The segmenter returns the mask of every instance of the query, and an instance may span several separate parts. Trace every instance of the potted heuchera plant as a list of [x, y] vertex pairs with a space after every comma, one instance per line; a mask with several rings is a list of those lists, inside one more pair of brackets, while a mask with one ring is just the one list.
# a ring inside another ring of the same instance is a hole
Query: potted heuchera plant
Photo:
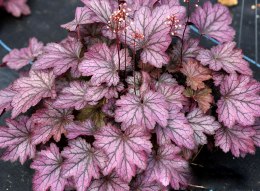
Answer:
[[[31, 168], [35, 169], [33, 180], [33, 189], [39, 191], [51, 190], [56, 191], [75, 189], [79, 191], [92, 190], [108, 191], [182, 189], [189, 185], [190, 178], [189, 162], [201, 146], [214, 141], [215, 146], [219, 147], [225, 152], [231, 151], [235, 157], [244, 156], [248, 153], [255, 153], [255, 146], [260, 146], [260, 127], [254, 124], [260, 113], [259, 83], [252, 78], [252, 73], [247, 62], [243, 60], [241, 50], [236, 49], [233, 39], [236, 32], [230, 27], [231, 17], [227, 8], [219, 4], [213, 5], [209, 2], [197, 8], [187, 1], [188, 11], [175, 0], [167, 0], [131, 1], [119, 2], [111, 0], [83, 0], [85, 6], [77, 8], [75, 20], [61, 26], [69, 31], [69, 36], [60, 43], [50, 43], [45, 46], [34, 38], [30, 40], [29, 47], [12, 51], [2, 60], [11, 68], [18, 70], [24, 66], [33, 63], [28, 74], [23, 72], [21, 77], [5, 89], [0, 91], [0, 112], [11, 110], [11, 118], [6, 120], [6, 127], [0, 127], [0, 147], [6, 149], [1, 159], [13, 161], [19, 160], [22, 164], [28, 159], [32, 159]], [[196, 27], [202, 35], [216, 39], [221, 43], [208, 50], [200, 46], [200, 39], [192, 38], [189, 31], [190, 24]], [[193, 6], [195, 10], [191, 13]]]
[[27, 4], [27, 0], [0, 0], [0, 9], [1, 7], [3, 8], [8, 12], [12, 14], [12, 15], [16, 17], [20, 17], [22, 15], [29, 15], [31, 11], [30, 10], [29, 6]]

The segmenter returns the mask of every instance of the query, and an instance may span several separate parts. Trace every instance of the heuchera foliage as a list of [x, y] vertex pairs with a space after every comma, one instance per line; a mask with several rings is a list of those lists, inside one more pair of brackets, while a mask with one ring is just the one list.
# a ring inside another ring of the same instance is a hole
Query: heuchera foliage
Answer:
[[23, 15], [29, 15], [31, 12], [29, 6], [27, 4], [27, 0], [0, 0], [0, 8], [4, 8], [7, 12], [11, 13], [13, 16], [18, 17], [22, 16]]
[[[190, 176], [189, 163], [204, 144], [214, 145], [226, 152], [231, 152], [235, 157], [244, 156], [248, 153], [253, 154], [256, 146], [260, 146], [260, 130], [259, 125], [260, 107], [260, 84], [252, 78], [252, 72], [248, 64], [242, 57], [242, 53], [233, 41], [235, 31], [230, 27], [231, 19], [228, 9], [219, 4], [213, 5], [207, 1], [201, 8], [187, 1], [188, 11], [176, 0], [144, 0], [119, 2], [112, 0], [83, 0], [84, 6], [76, 8], [75, 20], [61, 26], [69, 31], [68, 37], [59, 43], [50, 43], [45, 46], [35, 38], [30, 39], [28, 47], [12, 50], [2, 61], [9, 67], [19, 71], [24, 67], [21, 77], [0, 92], [0, 113], [11, 111], [11, 118], [6, 119], [6, 127], [0, 127], [0, 148], [6, 148], [1, 159], [13, 161], [19, 160], [22, 164], [28, 159], [32, 159], [31, 167], [35, 170], [33, 185], [34, 191], [61, 191], [71, 189], [82, 191], [135, 191], [139, 190], [154, 191], [185, 188], [189, 184]], [[209, 49], [203, 47], [200, 40], [190, 36], [189, 25], [197, 27], [201, 34], [218, 40], [222, 43]], [[29, 72], [23, 72], [27, 67], [32, 64]], [[15, 2], [15, 0], [3, 1], [6, 2]]]

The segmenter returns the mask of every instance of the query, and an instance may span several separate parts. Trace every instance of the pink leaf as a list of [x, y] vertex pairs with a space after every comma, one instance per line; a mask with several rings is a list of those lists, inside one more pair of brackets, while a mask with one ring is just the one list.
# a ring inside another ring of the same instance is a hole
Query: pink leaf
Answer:
[[198, 55], [197, 58], [204, 66], [209, 65], [209, 68], [215, 71], [219, 71], [219, 70], [223, 69], [227, 72], [232, 74], [238, 72], [242, 74], [248, 75], [252, 75], [252, 72], [249, 66], [248, 62], [243, 59], [242, 50], [236, 49], [235, 50], [236, 43], [234, 42], [228, 42], [211, 48], [211, 50], [201, 50]]
[[217, 86], [219, 86], [223, 83], [225, 76], [223, 73], [219, 72], [213, 72], [212, 77], [214, 81], [214, 85]]
[[11, 85], [6, 88], [2, 90], [0, 90], [0, 116], [4, 110], [8, 110], [12, 109], [11, 103], [13, 99], [13, 98], [16, 94], [17, 92], [12, 89], [12, 85]]
[[211, 116], [207, 115], [204, 114], [200, 109], [196, 108], [187, 115], [187, 118], [190, 124], [194, 131], [194, 135], [196, 143], [196, 145], [203, 145], [207, 143], [207, 138], [205, 134], [212, 135], [214, 134], [216, 130], [220, 128], [222, 126], [218, 123], [220, 122], [215, 121], [215, 118]]
[[169, 62], [169, 57], [165, 52], [170, 44], [171, 42], [171, 38], [169, 34], [170, 30], [170, 25], [165, 24], [168, 16], [177, 11], [175, 8], [171, 8], [167, 5], [163, 5], [156, 8], [152, 11], [147, 7], [142, 7], [136, 12], [134, 16], [134, 20], [133, 24], [129, 25], [126, 38], [128, 45], [130, 45], [132, 49], [136, 51], [140, 49], [144, 49], [141, 54], [141, 59], [143, 63], [148, 63], [156, 67], [160, 68]]
[[255, 153], [254, 142], [252, 138], [256, 133], [254, 129], [251, 127], [247, 127], [238, 125], [234, 125], [234, 126], [230, 128], [224, 127], [221, 128], [216, 131], [215, 138], [215, 145], [220, 147], [225, 153], [229, 151], [233, 152], [232, 153], [235, 157], [239, 157], [241, 154], [242, 156], [246, 153], [254, 154]]
[[164, 95], [169, 106], [169, 107], [173, 107], [176, 106], [180, 108], [182, 108], [184, 103], [186, 100], [184, 96], [183, 95], [184, 87], [177, 85], [173, 84], [175, 85], [168, 86], [170, 85], [163, 85], [165, 84], [158, 86], [157, 91], [163, 95]]
[[134, 126], [128, 127], [124, 133], [119, 129], [109, 124], [109, 125], [105, 126], [98, 132], [94, 136], [96, 140], [93, 144], [97, 147], [104, 150], [108, 156], [109, 159], [106, 164], [106, 168], [104, 169], [104, 173], [107, 174], [111, 173], [114, 168], [116, 172], [123, 180], [130, 181], [133, 176], [135, 176], [137, 168], [145, 169], [147, 160], [147, 153], [150, 153], [152, 145], [150, 141], [149, 142], [150, 137], [149, 133], [145, 131], [142, 127], [138, 126]]
[[180, 149], [171, 144], [165, 144], [167, 145], [160, 146], [156, 153], [155, 152], [150, 156], [147, 168], [145, 172], [146, 177], [146, 181], [157, 181], [161, 183], [162, 185], [167, 186], [170, 184], [174, 189], [178, 190], [185, 186], [188, 184], [189, 168], [188, 162], [181, 158], [178, 154], [180, 151]]
[[105, 0], [83, 0], [83, 1], [90, 10], [94, 13], [97, 18], [97, 21], [100, 22], [107, 24], [110, 19], [110, 17], [112, 14], [113, 4], [113, 0], [103, 1]]
[[31, 165], [31, 169], [32, 168], [36, 170], [36, 172], [33, 178], [33, 190], [36, 191], [44, 191], [48, 190], [53, 191], [63, 191], [67, 183], [66, 179], [62, 177], [61, 172], [61, 166], [63, 162], [63, 160], [59, 151], [59, 148], [53, 143], [51, 143], [49, 148], [38, 153], [38, 154], [34, 160]]
[[31, 70], [29, 74], [29, 77], [23, 77], [14, 82], [13, 89], [18, 93], [14, 96], [13, 100], [11, 104], [13, 107], [12, 114], [12, 118], [16, 117], [17, 116], [21, 113], [23, 113], [27, 111], [30, 107], [34, 106], [40, 102], [42, 98], [50, 97], [54, 98], [56, 97], [55, 86], [54, 82], [55, 78], [53, 72], [45, 71], [35, 71]]
[[[176, 107], [174, 109], [174, 107], [170, 109], [168, 123], [166, 127], [162, 127], [158, 126], [157, 128], [161, 128], [161, 131], [159, 137], [161, 137], [165, 139], [163, 140], [158, 140], [159, 144], [161, 141], [165, 142], [170, 139], [176, 144], [181, 147], [185, 147], [191, 149], [193, 149], [195, 145], [194, 142], [194, 135], [193, 137], [194, 132], [192, 128], [189, 124], [184, 114], [180, 112], [180, 108]], [[165, 135], [162, 137], [163, 133]]]
[[167, 103], [163, 95], [159, 93], [149, 91], [145, 93], [144, 93], [141, 99], [140, 97], [139, 97], [133, 94], [128, 94], [124, 96], [121, 96], [121, 99], [116, 101], [116, 106], [119, 106], [118, 107], [115, 112], [115, 120], [118, 122], [123, 122], [123, 129], [125, 129], [130, 126], [133, 125], [139, 125], [149, 129], [153, 129], [155, 126], [156, 122], [162, 126], [165, 127], [167, 124], [168, 114], [167, 107]]
[[53, 103], [49, 101], [45, 101], [45, 108], [43, 109], [37, 110], [35, 114], [34, 113], [32, 117], [35, 123], [37, 123], [39, 127], [35, 129], [35, 134], [33, 139], [33, 143], [38, 144], [42, 142], [45, 143], [53, 136], [54, 140], [59, 143], [62, 134], [67, 132], [64, 128], [66, 125], [71, 123], [74, 117], [72, 114], [72, 110], [64, 109], [57, 109], [53, 107]]
[[256, 121], [256, 122], [252, 127], [255, 129], [256, 133], [253, 137], [252, 136], [255, 145], [259, 147], [260, 147], [260, 121], [259, 117]]
[[65, 131], [66, 129], [67, 133], [66, 137], [69, 139], [74, 139], [79, 136], [85, 135], [90, 136], [90, 135], [94, 135], [94, 133], [97, 129], [95, 125], [92, 121], [88, 119], [88, 120], [81, 122], [76, 121], [71, 123], [66, 126], [65, 127]]
[[191, 60], [185, 64], [183, 64], [183, 69], [182, 67], [181, 72], [187, 77], [186, 82], [186, 84], [195, 90], [204, 88], [205, 86], [204, 81], [211, 79], [211, 72], [208, 68], [204, 67], [201, 65], [196, 61]]
[[118, 83], [118, 85], [114, 86], [113, 85], [109, 87], [105, 84], [100, 85], [96, 86], [93, 86], [89, 88], [85, 96], [85, 99], [89, 101], [96, 102], [97, 102], [103, 98], [105, 97], [105, 98], [109, 99], [114, 98], [118, 98], [118, 92], [122, 91], [124, 89], [124, 85], [122, 83]]
[[221, 42], [225, 42], [232, 41], [235, 35], [235, 32], [233, 28], [229, 26], [232, 22], [232, 19], [230, 14], [228, 8], [220, 4], [218, 4], [212, 5], [212, 3], [208, 1], [208, 2], [204, 3], [203, 7], [198, 7], [192, 15], [191, 18], [191, 22], [195, 24], [198, 28], [200, 33], [204, 35], [206, 35], [212, 37]]
[[107, 101], [108, 102], [104, 104], [102, 108], [102, 112], [108, 116], [110, 117], [114, 117], [115, 116], [115, 112], [116, 106], [115, 107], [116, 99], [110, 99]]
[[68, 40], [65, 42], [60, 44], [54, 43], [48, 43], [44, 49], [44, 52], [33, 65], [33, 69], [36, 70], [40, 70], [44, 69], [53, 68], [53, 71], [55, 75], [60, 75], [64, 73], [71, 68], [75, 70], [78, 66], [79, 62], [81, 61], [80, 56], [82, 45], [79, 41], [73, 40]]
[[89, 87], [88, 83], [83, 81], [74, 81], [70, 83], [70, 87], [66, 87], [62, 90], [60, 95], [58, 97], [54, 103], [54, 106], [58, 108], [68, 109], [71, 108], [75, 107], [76, 110], [80, 110], [84, 108], [87, 104], [88, 102], [85, 98], [86, 93]]
[[37, 42], [39, 41], [35, 38], [31, 38], [29, 41], [29, 47], [23, 48], [19, 50], [18, 49], [14, 49], [8, 54], [3, 58], [3, 62], [6, 63], [9, 68], [17, 70], [21, 69], [23, 67], [33, 61], [40, 55], [42, 54], [43, 44], [42, 42]]
[[94, 14], [92, 10], [91, 10], [87, 7], [77, 7], [76, 9], [75, 18], [74, 20], [68, 23], [62, 25], [60, 26], [70, 31], [76, 31], [77, 27], [80, 25], [92, 23], [96, 21], [97, 19]]
[[157, 82], [156, 83], [156, 88], [158, 88], [162, 85], [166, 85], [170, 86], [174, 85], [178, 85], [178, 81], [177, 83], [176, 79], [173, 78], [171, 74], [167, 73], [163, 73], [159, 78]]
[[132, 181], [130, 185], [131, 187], [130, 191], [167, 191], [166, 187], [163, 186], [159, 183], [155, 181], [150, 182], [146, 181], [144, 175], [142, 174], [140, 174], [135, 177], [134, 181]]
[[102, 176], [100, 179], [94, 180], [92, 182], [89, 188], [88, 187], [88, 191], [129, 191], [129, 187], [127, 182], [124, 181], [114, 173], [110, 173], [112, 174], [106, 176]]
[[110, 86], [112, 85], [116, 86], [119, 82], [118, 70], [125, 70], [125, 63], [128, 68], [131, 64], [131, 59], [128, 55], [128, 51], [125, 56], [125, 50], [120, 50], [119, 54], [120, 56], [120, 63], [119, 60], [118, 54], [116, 46], [113, 46], [109, 48], [106, 44], [94, 44], [85, 55], [86, 59], [79, 65], [79, 69], [85, 77], [86, 76], [92, 76], [91, 81], [93, 85], [98, 85], [102, 83], [106, 83]]
[[8, 12], [12, 14], [12, 15], [16, 17], [20, 17], [22, 15], [29, 15], [31, 12], [29, 6], [26, 4], [27, 0], [9, 0], [4, 2], [4, 6]]
[[195, 39], [187, 39], [189, 40], [184, 40], [183, 47], [181, 41], [179, 40], [175, 46], [174, 46], [172, 51], [170, 55], [171, 59], [179, 63], [181, 62], [181, 48], [182, 50], [182, 60], [185, 62], [189, 61], [191, 59], [195, 59], [201, 49], [199, 46], [199, 40]]
[[255, 117], [260, 116], [260, 95], [259, 97], [260, 86], [258, 82], [252, 81], [250, 77], [246, 76], [240, 76], [233, 74], [224, 78], [224, 82], [221, 85], [220, 90], [222, 97], [217, 104], [218, 108], [217, 110], [219, 121], [224, 123], [228, 127], [232, 127], [237, 122], [244, 126], [250, 125], [254, 125]]
[[34, 144], [33, 145], [31, 140], [32, 136], [32, 132], [34, 127], [32, 120], [27, 117], [23, 116], [21, 116], [17, 121], [9, 119], [6, 120], [6, 125], [7, 123], [8, 128], [4, 127], [0, 127], [0, 148], [7, 148], [3, 154], [2, 159], [6, 161], [9, 160], [13, 162], [19, 159], [22, 164], [28, 159], [32, 159], [35, 156], [36, 148]]
[[64, 164], [62, 168], [64, 170], [62, 170], [64, 177], [69, 177], [73, 176], [75, 181], [76, 187], [78, 191], [85, 191], [86, 189], [90, 184], [92, 178], [99, 178], [100, 176], [99, 170], [104, 167], [104, 165], [106, 161], [106, 157], [103, 152], [94, 148], [83, 139], [79, 138], [77, 139], [69, 142], [69, 146], [65, 148], [62, 152], [62, 156], [66, 159]]

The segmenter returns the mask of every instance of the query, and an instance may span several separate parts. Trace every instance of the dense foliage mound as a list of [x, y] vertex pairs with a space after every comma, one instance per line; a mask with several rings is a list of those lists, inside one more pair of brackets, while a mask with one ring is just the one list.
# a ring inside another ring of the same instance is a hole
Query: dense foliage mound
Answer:
[[[11, 118], [6, 120], [6, 127], [0, 127], [0, 147], [6, 149], [1, 159], [13, 161], [19, 160], [22, 164], [28, 159], [32, 159], [31, 167], [35, 170], [33, 185], [34, 191], [60, 191], [70, 189], [81, 191], [89, 190], [110, 191], [142, 190], [144, 191], [187, 188], [190, 178], [189, 163], [196, 154], [201, 146], [206, 144], [218, 146], [225, 152], [231, 151], [234, 156], [238, 157], [255, 152], [255, 146], [260, 146], [260, 126], [255, 125], [260, 113], [260, 84], [252, 78], [252, 72], [233, 40], [235, 33], [230, 26], [232, 20], [227, 8], [219, 4], [213, 5], [207, 1], [201, 8], [186, 0], [187, 9], [179, 4], [178, 0], [144, 0], [120, 2], [112, 0], [83, 0], [85, 6], [76, 8], [75, 20], [61, 26], [69, 31], [68, 37], [59, 43], [50, 43], [45, 46], [34, 38], [30, 39], [28, 48], [15, 49], [3, 58], [3, 62], [12, 69], [19, 70], [25, 66], [32, 64], [29, 73], [22, 70], [20, 78], [6, 88], [0, 91], [0, 113], [11, 110]], [[216, 39], [221, 43], [208, 49], [201, 46], [203, 36]], [[190, 26], [196, 27], [202, 35], [196, 40], [189, 30]]]

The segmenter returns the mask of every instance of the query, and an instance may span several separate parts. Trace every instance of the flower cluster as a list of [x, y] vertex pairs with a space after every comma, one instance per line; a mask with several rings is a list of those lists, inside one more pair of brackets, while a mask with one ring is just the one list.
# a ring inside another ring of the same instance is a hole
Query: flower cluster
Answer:
[[0, 8], [3, 7], [6, 11], [10, 13], [14, 16], [16, 17], [20, 17], [22, 15], [26, 15], [30, 14], [30, 9], [28, 5], [26, 4], [27, 2], [27, 0], [0, 0]]
[[[185, 7], [181, 6], [177, 0], [127, 0], [123, 2], [111, 0], [83, 0], [85, 6], [76, 8], [75, 20], [61, 26], [69, 31], [68, 37], [59, 43], [50, 43], [45, 46], [35, 38], [30, 39], [29, 47], [13, 50], [3, 58], [3, 63], [13, 69], [18, 70], [32, 62], [29, 73], [22, 72], [21, 77], [0, 92], [0, 113], [11, 111], [11, 118], [6, 119], [6, 127], [0, 127], [0, 148], [6, 148], [1, 159], [13, 161], [19, 160], [22, 164], [28, 159], [32, 159], [31, 168], [35, 169], [33, 180], [33, 189], [39, 191], [60, 191], [71, 189], [86, 191], [168, 190], [169, 188], [180, 189], [187, 187], [190, 179], [189, 163], [202, 145], [209, 144], [220, 148], [225, 152], [231, 151], [234, 156], [238, 157], [255, 152], [255, 146], [260, 146], [260, 127], [258, 119], [260, 115], [260, 84], [252, 78], [252, 72], [233, 40], [235, 33], [231, 26], [231, 17], [227, 8], [219, 4], [213, 5], [209, 2], [187, 14]], [[218, 40], [220, 44], [209, 49], [202, 47], [200, 40], [192, 37], [189, 30], [191, 23], [203, 35]]]

